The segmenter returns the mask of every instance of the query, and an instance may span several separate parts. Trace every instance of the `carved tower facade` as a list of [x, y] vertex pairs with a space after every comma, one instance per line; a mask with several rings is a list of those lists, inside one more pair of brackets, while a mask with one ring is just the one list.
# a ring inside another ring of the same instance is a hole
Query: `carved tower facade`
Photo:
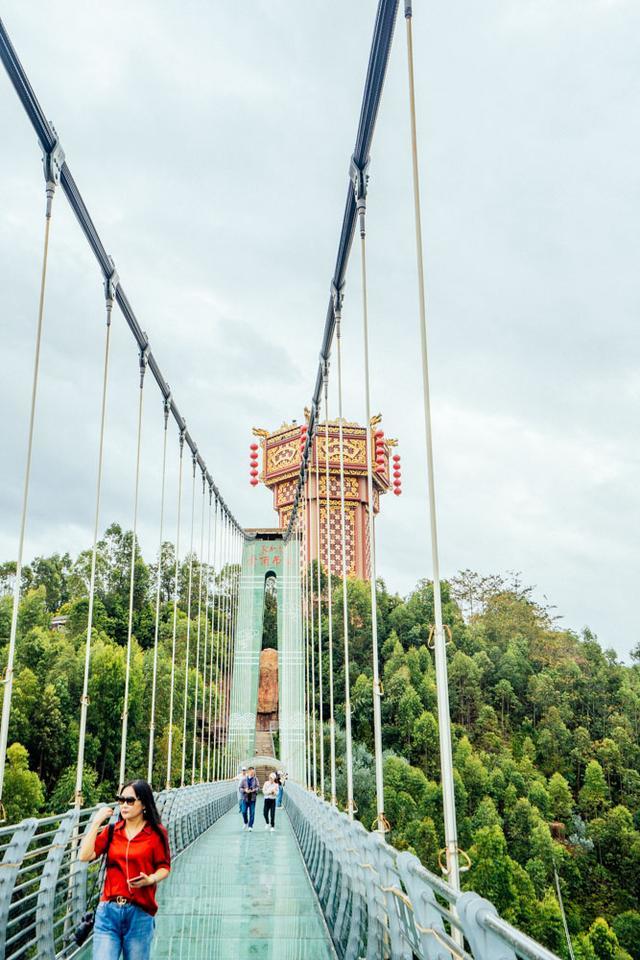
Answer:
[[[324, 422], [319, 423], [310, 454], [305, 503], [298, 506], [306, 527], [303, 533], [308, 563], [317, 558], [319, 541], [322, 565], [327, 566], [329, 538], [332, 573], [342, 576], [342, 546], [339, 421], [328, 421], [329, 473], [326, 469], [326, 426]], [[342, 422], [344, 462], [346, 566], [348, 575], [369, 580], [369, 543], [368, 522], [369, 502], [367, 476], [367, 428], [353, 423]], [[273, 493], [273, 505], [279, 517], [279, 529], [286, 529], [291, 515], [301, 464], [301, 448], [306, 435], [306, 425], [301, 426], [294, 421], [272, 432], [254, 428], [257, 443], [252, 444], [252, 484], [262, 481]], [[379, 426], [379, 418], [374, 418], [370, 428], [373, 476], [373, 515], [380, 511], [380, 497], [390, 490], [399, 495], [401, 491], [400, 456], [392, 451], [398, 441], [385, 439], [384, 432]], [[258, 446], [262, 454], [262, 470], [256, 467]], [[329, 492], [329, 529], [327, 533], [327, 483]]]

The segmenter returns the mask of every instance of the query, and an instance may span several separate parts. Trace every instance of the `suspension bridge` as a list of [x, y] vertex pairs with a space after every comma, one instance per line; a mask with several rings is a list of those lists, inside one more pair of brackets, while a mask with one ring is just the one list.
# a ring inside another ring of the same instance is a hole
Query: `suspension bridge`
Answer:
[[[370, 403], [366, 253], [369, 157], [398, 15], [398, 0], [379, 0], [327, 309], [320, 344], [320, 359], [303, 427], [292, 425], [284, 438], [290, 454], [287, 499], [277, 530], [246, 530], [233, 514], [179, 408], [151, 346], [71, 172], [62, 137], [50, 123], [5, 28], [0, 21], [0, 57], [42, 148], [45, 192], [44, 245], [13, 603], [0, 728], [0, 797], [3, 789], [11, 708], [21, 583], [42, 343], [46, 336], [45, 301], [50, 236], [60, 193], [70, 205], [97, 264], [105, 294], [104, 357], [96, 463], [95, 507], [75, 791], [69, 811], [0, 827], [0, 946], [3, 957], [57, 960], [77, 952], [72, 933], [86, 909], [95, 903], [97, 865], [78, 862], [78, 844], [98, 812], [85, 806], [82, 794], [91, 670], [97, 547], [100, 525], [112, 325], [119, 313], [133, 336], [140, 369], [136, 432], [135, 486], [125, 680], [120, 735], [119, 782], [126, 782], [135, 563], [144, 403], [152, 374], [164, 415], [159, 544], [166, 537], [167, 459], [177, 457], [178, 475], [168, 741], [163, 784], [154, 783], [175, 859], [171, 876], [161, 888], [155, 958], [316, 957], [490, 960], [553, 960], [554, 954], [500, 917], [491, 903], [460, 885], [461, 857], [457, 837], [446, 656], [447, 630], [442, 618], [433, 466], [417, 149], [411, 1], [404, 2], [412, 144], [419, 330], [424, 391], [426, 466], [435, 604], [432, 638], [436, 666], [445, 844], [441, 877], [429, 872], [411, 852], [398, 852], [387, 842], [382, 755], [384, 746], [377, 622], [375, 517], [384, 488], [401, 494], [400, 463], [372, 416]], [[360, 567], [370, 585], [376, 820], [366, 827], [358, 821], [354, 800], [349, 664], [348, 576], [355, 564], [348, 518], [358, 509], [362, 520]], [[342, 396], [341, 328], [349, 257], [356, 238], [359, 243], [365, 355], [365, 425], [349, 439], [362, 448], [358, 484], [349, 488]], [[289, 777], [276, 833], [241, 833], [237, 810], [237, 771], [260, 752], [260, 764], [285, 769]], [[275, 577], [277, 593], [278, 744], [256, 725], [265, 579]], [[340, 810], [337, 797], [333, 619], [343, 620], [346, 806]], [[189, 609], [184, 665], [177, 658], [178, 564], [186, 545], [181, 531], [187, 516], [189, 558], [197, 540], [206, 563], [189, 570], [189, 606], [193, 576], [198, 576], [197, 609]], [[156, 727], [160, 589], [158, 576], [147, 768], [151, 782], [158, 753]], [[263, 480], [270, 470], [267, 435], [250, 450], [251, 483], [258, 483], [260, 445], [263, 451]], [[320, 568], [329, 579], [328, 641], [322, 626]], [[331, 572], [342, 576], [342, 608], [331, 609]], [[329, 411], [328, 382], [336, 377], [338, 409]], [[187, 714], [187, 690], [193, 681], [194, 714]], [[330, 432], [338, 457], [330, 466]], [[328, 726], [329, 756], [325, 756], [324, 722]], [[184, 690], [182, 714], [176, 706], [179, 689]]]

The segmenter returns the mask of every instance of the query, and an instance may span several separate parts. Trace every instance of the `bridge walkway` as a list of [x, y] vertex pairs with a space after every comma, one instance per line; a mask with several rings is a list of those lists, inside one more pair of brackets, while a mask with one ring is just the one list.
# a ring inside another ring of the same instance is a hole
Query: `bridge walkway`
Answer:
[[174, 862], [170, 877], [159, 888], [159, 908], [152, 960], [229, 960], [233, 958], [257, 958], [267, 960], [335, 960], [335, 953], [288, 817], [283, 807], [276, 810], [276, 831], [265, 831], [261, 795], [256, 806], [255, 826], [252, 832], [242, 831], [242, 822], [236, 807], [222, 817]]

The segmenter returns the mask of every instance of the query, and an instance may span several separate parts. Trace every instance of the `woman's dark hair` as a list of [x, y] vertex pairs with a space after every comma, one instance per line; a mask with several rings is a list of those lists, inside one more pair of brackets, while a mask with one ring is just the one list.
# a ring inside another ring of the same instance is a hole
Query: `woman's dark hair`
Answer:
[[142, 803], [144, 812], [143, 815], [146, 822], [157, 834], [162, 841], [167, 857], [170, 854], [166, 832], [163, 827], [160, 815], [156, 805], [152, 789], [149, 783], [142, 779], [135, 779], [124, 784], [122, 788], [129, 787], [133, 789], [136, 796]]

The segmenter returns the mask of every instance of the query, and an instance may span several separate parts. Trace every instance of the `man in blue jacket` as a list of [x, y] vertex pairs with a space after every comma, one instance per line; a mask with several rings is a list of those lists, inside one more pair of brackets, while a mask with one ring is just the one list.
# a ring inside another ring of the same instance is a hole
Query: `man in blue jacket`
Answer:
[[240, 785], [240, 791], [243, 795], [242, 813], [244, 824], [243, 828], [252, 831], [254, 822], [256, 799], [260, 786], [253, 767], [249, 767], [247, 776], [242, 779]]

